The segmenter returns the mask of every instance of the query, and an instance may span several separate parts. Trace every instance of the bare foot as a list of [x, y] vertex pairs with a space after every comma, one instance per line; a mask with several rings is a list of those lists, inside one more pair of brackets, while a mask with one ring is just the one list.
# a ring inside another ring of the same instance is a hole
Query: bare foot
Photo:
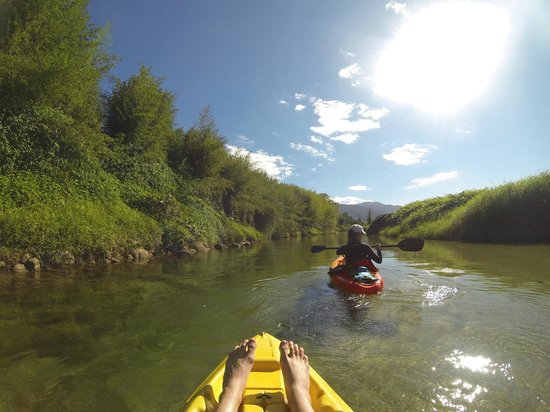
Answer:
[[290, 410], [293, 412], [313, 412], [309, 390], [310, 383], [308, 358], [305, 354], [303, 348], [291, 341], [281, 340], [280, 349], [281, 354], [280, 361], [283, 376]]
[[229, 353], [227, 358], [223, 380], [223, 389], [220, 398], [220, 402], [216, 410], [219, 412], [230, 412], [237, 411], [242, 401], [242, 397], [248, 377], [253, 367], [255, 357], [256, 343], [253, 339], [246, 339], [235, 347], [233, 351]]

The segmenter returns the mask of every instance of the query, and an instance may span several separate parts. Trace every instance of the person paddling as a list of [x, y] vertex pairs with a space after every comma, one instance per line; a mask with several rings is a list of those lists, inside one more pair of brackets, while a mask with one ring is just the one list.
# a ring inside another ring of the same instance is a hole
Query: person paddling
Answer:
[[374, 245], [376, 252], [367, 244], [362, 243], [362, 237], [366, 233], [361, 225], [355, 224], [348, 229], [348, 243], [336, 249], [336, 254], [345, 256], [346, 267], [355, 269], [349, 272], [352, 277], [356, 280], [368, 283], [376, 281], [374, 277], [370, 275], [369, 271], [374, 267], [372, 261], [378, 263], [382, 263], [382, 259], [381, 244]]

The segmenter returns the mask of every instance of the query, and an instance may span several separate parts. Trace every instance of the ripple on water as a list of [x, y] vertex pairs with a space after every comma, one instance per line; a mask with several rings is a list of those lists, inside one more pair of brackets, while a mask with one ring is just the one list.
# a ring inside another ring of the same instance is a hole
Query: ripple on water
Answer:
[[444, 267], [445, 268], [438, 268], [427, 270], [427, 272], [432, 273], [440, 273], [452, 275], [454, 274], [459, 275], [464, 274], [467, 272], [466, 271], [461, 269]]
[[456, 295], [458, 291], [457, 287], [452, 287], [445, 285], [428, 285], [428, 290], [424, 294], [424, 300], [423, 305], [428, 306], [434, 306], [443, 304], [443, 301], [447, 299]]

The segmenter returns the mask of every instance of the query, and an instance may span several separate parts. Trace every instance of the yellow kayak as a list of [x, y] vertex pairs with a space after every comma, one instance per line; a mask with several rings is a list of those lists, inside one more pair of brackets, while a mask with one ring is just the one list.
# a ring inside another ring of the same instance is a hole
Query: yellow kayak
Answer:
[[[255, 361], [245, 389], [240, 410], [245, 412], [260, 411], [289, 411], [287, 404], [285, 388], [279, 362], [280, 355], [279, 348], [280, 341], [268, 333], [263, 332], [254, 337], [256, 344]], [[184, 410], [190, 412], [203, 411], [213, 411], [217, 407], [222, 388], [223, 378], [227, 356], [195, 391], [187, 401]], [[313, 410], [330, 412], [335, 411], [353, 411], [316, 371], [310, 365], [310, 393]]]

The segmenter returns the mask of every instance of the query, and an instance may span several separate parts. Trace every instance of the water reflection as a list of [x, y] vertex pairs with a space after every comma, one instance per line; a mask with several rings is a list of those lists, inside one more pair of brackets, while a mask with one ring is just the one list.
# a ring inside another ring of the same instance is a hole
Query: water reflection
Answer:
[[476, 398], [476, 397], [482, 393], [487, 393], [487, 389], [478, 385], [474, 386], [459, 379], [453, 382], [453, 388], [445, 388], [440, 386], [439, 390], [443, 392], [436, 394], [437, 399], [444, 407], [462, 412], [468, 409], [466, 405], [460, 404], [461, 401], [465, 401], [471, 404]]
[[426, 241], [424, 249], [416, 254], [395, 250], [395, 256], [413, 266], [439, 276], [456, 277], [454, 276], [474, 275], [492, 278], [507, 286], [518, 287], [527, 287], [546, 292], [550, 289], [550, 267], [549, 263], [550, 255], [550, 245], [505, 245], [471, 244], [452, 242]]
[[88, 270], [76, 268], [63, 275], [45, 271], [39, 277], [0, 275], [0, 410], [177, 410], [183, 400], [231, 348], [244, 337], [265, 330], [281, 338], [292, 338], [306, 347], [313, 366], [355, 410], [393, 411], [398, 410], [548, 410], [548, 347], [550, 324], [550, 246], [532, 247], [469, 245], [429, 241], [421, 253], [408, 253], [396, 249], [384, 250], [384, 261], [380, 268], [387, 284], [380, 296], [354, 296], [327, 287], [327, 267], [335, 253], [309, 253], [312, 244], [339, 245], [346, 240], [326, 237], [293, 241], [267, 242], [242, 250], [214, 252], [190, 259], [157, 259], [146, 265], [99, 267]]
[[[440, 405], [448, 409], [460, 411], [464, 411], [468, 410], [470, 405], [475, 401], [479, 402], [481, 397], [490, 392], [490, 385], [495, 385], [495, 381], [500, 387], [502, 383], [513, 380], [514, 376], [510, 373], [512, 367], [510, 363], [501, 363], [495, 362], [487, 357], [479, 355], [468, 355], [461, 350], [455, 349], [450, 355], [444, 358], [445, 363], [454, 368], [455, 372], [449, 372], [444, 364], [440, 367], [446, 371], [447, 377], [452, 379], [447, 386], [438, 385], [434, 392], [435, 398], [431, 401], [436, 405]], [[432, 371], [436, 372], [438, 368], [433, 367]], [[460, 375], [453, 379], [452, 375]]]
[[488, 358], [481, 356], [477, 356], [465, 355], [461, 350], [456, 350], [448, 357], [444, 359], [452, 364], [457, 369], [468, 369], [473, 372], [486, 373], [490, 373], [493, 375], [500, 373], [508, 380], [514, 379], [510, 372], [511, 366], [509, 363], [500, 364], [492, 361]]

